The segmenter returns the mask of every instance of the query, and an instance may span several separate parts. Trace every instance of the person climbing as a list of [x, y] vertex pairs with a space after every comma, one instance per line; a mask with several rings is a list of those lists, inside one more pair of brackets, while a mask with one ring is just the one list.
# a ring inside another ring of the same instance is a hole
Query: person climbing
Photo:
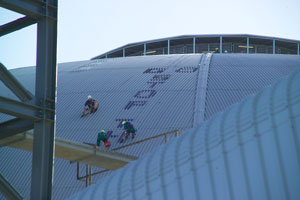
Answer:
[[96, 112], [99, 106], [99, 104], [97, 100], [93, 99], [91, 95], [89, 95], [88, 98], [89, 99], [85, 102], [84, 107], [84, 111], [81, 117], [82, 117], [89, 114], [94, 113]]
[[215, 52], [213, 53], [220, 53], [219, 48], [215, 48]]
[[111, 144], [107, 137], [107, 134], [106, 133], [102, 128], [99, 133], [97, 135], [97, 145], [99, 148], [101, 141], [103, 142], [105, 147], [110, 147], [110, 143]]
[[125, 133], [122, 138], [121, 143], [129, 136], [130, 136], [130, 132], [132, 134], [131, 137], [133, 140], [135, 136], [135, 129], [133, 125], [129, 122], [125, 121], [123, 121], [122, 124], [125, 131]]

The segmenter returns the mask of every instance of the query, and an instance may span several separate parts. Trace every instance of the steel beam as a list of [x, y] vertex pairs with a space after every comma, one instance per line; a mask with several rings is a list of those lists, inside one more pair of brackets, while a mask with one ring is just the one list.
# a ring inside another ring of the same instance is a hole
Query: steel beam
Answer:
[[[26, 104], [5, 98], [1, 97], [0, 102], [0, 112], [3, 111], [8, 114], [32, 120], [36, 120], [34, 123], [34, 132], [32, 164], [31, 191], [31, 199], [51, 199], [52, 191], [53, 167], [55, 127], [55, 116], [56, 92], [56, 84], [57, 70], [56, 61], [57, 39], [57, 0], [0, 0], [0, 6], [27, 16], [37, 20], [37, 59], [36, 70], [35, 93], [34, 102], [36, 106]], [[31, 23], [26, 17], [16, 21], [2, 26], [2, 34], [10, 32], [17, 29], [22, 28]], [[9, 85], [16, 89], [14, 80]], [[36, 112], [35, 108], [38, 108], [38, 112]], [[13, 80], [9, 77], [8, 81]]]
[[168, 48], [167, 53], [169, 56], [170, 52], [170, 40], [168, 38]]
[[[34, 130], [33, 153], [32, 163], [31, 194], [31, 199], [51, 199], [52, 191], [53, 174], [54, 154], [55, 122], [55, 112], [51, 113], [50, 116], [51, 121], [45, 119], [47, 118], [46, 108], [53, 110], [55, 110], [56, 96], [56, 89], [57, 81], [56, 83], [57, 71], [56, 55], [57, 49], [57, 20], [53, 20], [46, 17], [39, 19], [37, 26], [37, 55], [36, 74], [35, 97], [35, 104], [43, 107], [41, 114], [43, 119], [34, 123]], [[57, 11], [56, 9], [54, 18], [57, 19]], [[53, 2], [57, 5], [57, 0], [50, 0]], [[45, 2], [51, 2], [49, 0]]]
[[[57, 12], [57, 1], [51, 1], [29, 0], [23, 1], [25, 0], [0, 0], [0, 6], [13, 11], [20, 13], [24, 15], [29, 16], [35, 19], [45, 17], [51, 18], [55, 20], [56, 20]], [[51, 4], [47, 3], [49, 2], [54, 2]]]
[[144, 56], [146, 56], [146, 43], [144, 43]]
[[[42, 109], [41, 107], [37, 107], [37, 106], [26, 103], [24, 103], [14, 100], [4, 97], [0, 96], [0, 112], [10, 115], [30, 120], [38, 121], [42, 119], [41, 117], [42, 116], [38, 114], [41, 113]], [[45, 119], [50, 120], [51, 120], [47, 115]], [[49, 115], [49, 112], [51, 112], [51, 110], [47, 110], [47, 114]]]
[[2, 191], [2, 192], [8, 199], [15, 200], [19, 200], [24, 199], [20, 193], [14, 188], [4, 176], [0, 173], [0, 191]]
[[247, 37], [247, 54], [249, 54], [249, 37]]
[[10, 73], [2, 63], [0, 63], [0, 79], [15, 95], [22, 101], [28, 101], [32, 99], [33, 97], [33, 96], [29, 91], [25, 89], [21, 83]]
[[196, 45], [196, 39], [197, 38], [193, 37], [193, 54], [195, 54], [196, 50], [195, 52], [196, 47], [195, 43]]
[[18, 118], [17, 118], [15, 119], [14, 119], [4, 122], [0, 124], [0, 140], [4, 138], [12, 136], [17, 134], [20, 133], [30, 130], [34, 128], [34, 124], [32, 120], [26, 120]]
[[92, 174], [91, 170], [91, 166], [87, 164], [86, 167], [86, 187], [87, 187], [92, 184], [91, 181], [91, 174]]
[[36, 20], [29, 17], [23, 17], [11, 22], [0, 26], [0, 37], [2, 36], [10, 33], [21, 29], [31, 25], [37, 22], [36, 21]]
[[276, 44], [275, 39], [273, 39], [273, 54], [276, 54], [276, 50], [275, 46]]
[[220, 53], [222, 53], [223, 52], [222, 47], [223, 46], [222, 41], [222, 36], [220, 36], [220, 46], [219, 50], [220, 48]]

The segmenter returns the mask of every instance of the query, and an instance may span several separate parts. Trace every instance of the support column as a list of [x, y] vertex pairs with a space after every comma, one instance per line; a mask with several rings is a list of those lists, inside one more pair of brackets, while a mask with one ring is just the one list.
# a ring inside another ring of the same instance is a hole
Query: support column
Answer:
[[220, 53], [222, 53], [222, 36], [220, 36], [220, 47], [219, 50], [220, 48]]
[[249, 37], [247, 37], [247, 54], [249, 54]]
[[123, 48], [123, 57], [125, 57], [125, 48]]
[[193, 51], [194, 55], [195, 53], [196, 45], [195, 47], [196, 42], [196, 38], [194, 36], [193, 39]]
[[300, 43], [298, 43], [297, 54], [298, 55], [300, 55]]
[[92, 183], [92, 179], [91, 166], [90, 165], [86, 165], [86, 187], [90, 186]]
[[165, 143], [169, 142], [168, 141], [168, 134], [166, 134], [165, 137]]
[[273, 54], [277, 53], [276, 52], [275, 45], [275, 39], [273, 39]]
[[146, 43], [144, 43], [144, 56], [146, 56]]
[[170, 53], [170, 40], [168, 40], [168, 56]]
[[33, 144], [32, 167], [31, 192], [31, 199], [45, 199], [50, 200], [52, 195], [52, 190], [54, 155], [55, 122], [55, 113], [46, 113], [46, 108], [49, 109], [55, 110], [56, 98], [56, 88], [57, 66], [56, 60], [57, 40], [57, 18], [53, 19], [48, 17], [41, 17], [38, 22], [37, 27], [37, 54], [36, 75], [35, 98], [35, 104], [43, 108], [39, 114], [42, 120], [34, 122], [34, 137]]
[[106, 60], [108, 57], [107, 53], [105, 56]]
[[[6, 128], [7, 131], [14, 130], [18, 131], [33, 127], [34, 127], [34, 133], [32, 149], [33, 152], [32, 157], [31, 190], [30, 199], [43, 199], [50, 200], [52, 195], [52, 185], [54, 153], [55, 123], [56, 86], [57, 68], [56, 58], [57, 54], [57, 0], [30, 1], [0, 0], [0, 5], [5, 8], [24, 15], [24, 17], [7, 24], [0, 26], [0, 36], [20, 29], [35, 23], [37, 23], [37, 53], [36, 68], [35, 91], [35, 97], [25, 91], [14, 82], [6, 83], [13, 87], [13, 91], [18, 94], [17, 96], [23, 101], [30, 104], [10, 101], [11, 105], [15, 106], [20, 105], [31, 113], [30, 108], [36, 108], [39, 110], [33, 111], [33, 117], [39, 120], [30, 119], [32, 124], [27, 119], [26, 121], [18, 118], [1, 123], [2, 128]], [[22, 114], [20, 106], [14, 114]], [[33, 100], [35, 105], [32, 106]], [[25, 116], [29, 117], [26, 113]], [[9, 127], [11, 125], [14, 127]]]

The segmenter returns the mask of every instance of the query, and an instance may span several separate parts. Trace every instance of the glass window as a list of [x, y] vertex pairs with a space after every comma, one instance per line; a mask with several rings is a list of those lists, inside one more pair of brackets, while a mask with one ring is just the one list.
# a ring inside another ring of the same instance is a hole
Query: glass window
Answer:
[[102, 56], [101, 56], [95, 59], [103, 59], [107, 57], [104, 55]]
[[140, 56], [144, 55], [144, 44], [140, 44], [142, 45], [133, 46], [125, 48], [125, 55], [126, 57], [131, 56]]
[[184, 39], [180, 39], [170, 40], [170, 54], [182, 54], [193, 53], [193, 38], [186, 38]]
[[297, 54], [297, 43], [296, 43], [281, 41], [276, 40], [275, 43], [275, 53], [278, 54]]
[[220, 37], [206, 37], [202, 38], [196, 38], [196, 53], [203, 53], [212, 52], [216, 51], [216, 47], [218, 51], [219, 50], [220, 44]]
[[107, 57], [110, 58], [123, 57], [123, 49], [119, 50], [118, 50], [114, 52], [108, 54]]
[[265, 39], [253, 38], [249, 38], [249, 53], [255, 53], [272, 54], [273, 52], [273, 40], [271, 39]]
[[222, 44], [222, 52], [225, 53], [247, 53], [247, 38], [245, 37], [223, 37]]
[[155, 55], [168, 54], [168, 41], [161, 41], [159, 42], [147, 43], [146, 46], [146, 55]]

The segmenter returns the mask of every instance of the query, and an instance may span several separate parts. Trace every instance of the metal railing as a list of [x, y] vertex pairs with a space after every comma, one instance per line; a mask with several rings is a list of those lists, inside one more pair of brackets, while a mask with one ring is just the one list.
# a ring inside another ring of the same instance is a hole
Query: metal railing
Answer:
[[[122, 149], [139, 144], [145, 142], [162, 137], [166, 138], [165, 139], [165, 142], [166, 144], [169, 140], [169, 135], [174, 134], [175, 134], [176, 137], [182, 133], [182, 131], [180, 130], [174, 130], [172, 131], [171, 131], [154, 136], [137, 141], [132, 143], [115, 148], [111, 149], [111, 151], [116, 151]], [[86, 164], [86, 175], [84, 176], [80, 176], [80, 162], [77, 162], [77, 180], [82, 181], [83, 181], [86, 183], [86, 187], [87, 187], [92, 184], [92, 176], [104, 173], [109, 171], [111, 170], [107, 169], [99, 171], [92, 173], [91, 166]], [[96, 144], [95, 147], [96, 149]]]

